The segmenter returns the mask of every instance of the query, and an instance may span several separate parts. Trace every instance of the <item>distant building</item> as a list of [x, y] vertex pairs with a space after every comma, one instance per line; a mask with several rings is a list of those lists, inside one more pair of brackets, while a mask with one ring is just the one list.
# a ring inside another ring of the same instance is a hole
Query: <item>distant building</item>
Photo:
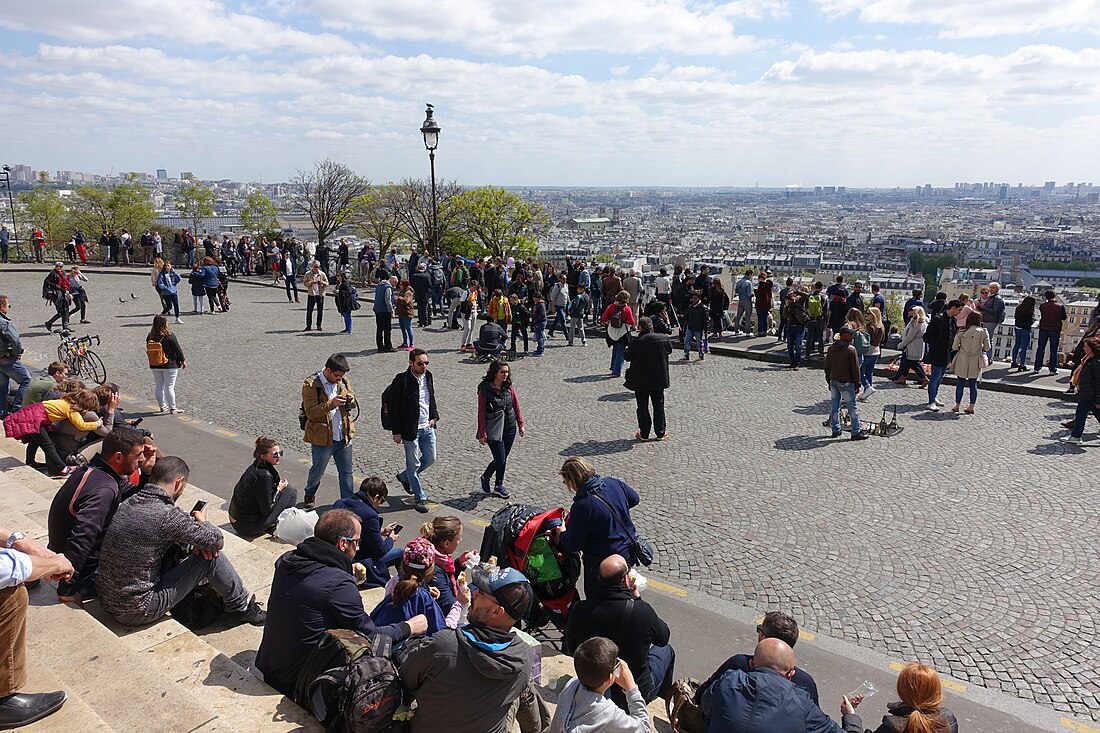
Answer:
[[605, 217], [596, 217], [586, 218], [574, 217], [566, 221], [566, 228], [573, 229], [592, 232], [597, 231], [604, 231], [611, 227], [612, 223], [612, 219]]
[[156, 169], [156, 178], [159, 180], [167, 180], [168, 177], [166, 169]]
[[25, 183], [32, 184], [36, 182], [36, 172], [31, 166], [19, 164], [21, 165], [14, 165], [10, 167], [10, 175], [12, 183]]

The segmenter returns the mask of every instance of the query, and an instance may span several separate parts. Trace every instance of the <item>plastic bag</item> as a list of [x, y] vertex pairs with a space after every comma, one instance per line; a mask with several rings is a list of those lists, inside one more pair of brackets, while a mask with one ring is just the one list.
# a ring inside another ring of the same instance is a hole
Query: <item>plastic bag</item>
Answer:
[[307, 511], [291, 506], [280, 513], [275, 532], [275, 537], [285, 542], [295, 545], [299, 544], [307, 538], [313, 536], [314, 527], [318, 519], [316, 511]]

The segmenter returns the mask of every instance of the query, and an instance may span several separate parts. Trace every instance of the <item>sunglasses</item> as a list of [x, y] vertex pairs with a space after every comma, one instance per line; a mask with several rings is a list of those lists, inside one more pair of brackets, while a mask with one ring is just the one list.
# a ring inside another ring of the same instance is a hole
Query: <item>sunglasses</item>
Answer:
[[430, 362], [428, 360], [424, 360], [422, 361], [417, 361], [414, 363], [418, 366], [428, 366]]
[[282, 450], [275, 450], [277, 451], [272, 451], [272, 455], [275, 457], [280, 457], [284, 454]]

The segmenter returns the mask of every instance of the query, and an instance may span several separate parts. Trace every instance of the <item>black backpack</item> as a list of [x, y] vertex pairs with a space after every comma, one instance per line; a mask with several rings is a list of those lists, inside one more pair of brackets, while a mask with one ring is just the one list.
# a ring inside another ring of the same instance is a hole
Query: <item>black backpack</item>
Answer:
[[624, 322], [623, 316], [624, 306], [620, 306], [616, 305], [609, 318], [608, 325], [609, 327], [617, 329], [622, 327]]
[[295, 691], [296, 702], [311, 713], [330, 733], [399, 733], [407, 728], [406, 721], [393, 719], [405, 701], [396, 666], [389, 658], [392, 653], [392, 639], [380, 634], [370, 637], [351, 630], [328, 630], [300, 669]]
[[396, 380], [386, 387], [381, 396], [380, 407], [380, 419], [382, 429], [393, 433], [400, 431], [400, 426], [394, 413], [391, 407], [395, 397], [394, 391], [396, 388]]

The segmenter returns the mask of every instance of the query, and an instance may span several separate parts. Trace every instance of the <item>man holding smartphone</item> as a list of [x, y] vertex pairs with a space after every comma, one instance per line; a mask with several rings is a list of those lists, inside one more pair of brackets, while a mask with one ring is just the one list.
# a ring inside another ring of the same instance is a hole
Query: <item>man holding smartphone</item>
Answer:
[[354, 492], [352, 457], [352, 442], [356, 428], [350, 416], [350, 410], [355, 404], [355, 397], [350, 388], [346, 375], [350, 368], [346, 356], [334, 353], [327, 361], [323, 370], [305, 380], [302, 387], [302, 408], [306, 416], [304, 440], [312, 446], [312, 462], [304, 492], [303, 507], [308, 510], [313, 508], [322, 476], [330, 460], [335, 462], [339, 477], [340, 498], [350, 498]]

